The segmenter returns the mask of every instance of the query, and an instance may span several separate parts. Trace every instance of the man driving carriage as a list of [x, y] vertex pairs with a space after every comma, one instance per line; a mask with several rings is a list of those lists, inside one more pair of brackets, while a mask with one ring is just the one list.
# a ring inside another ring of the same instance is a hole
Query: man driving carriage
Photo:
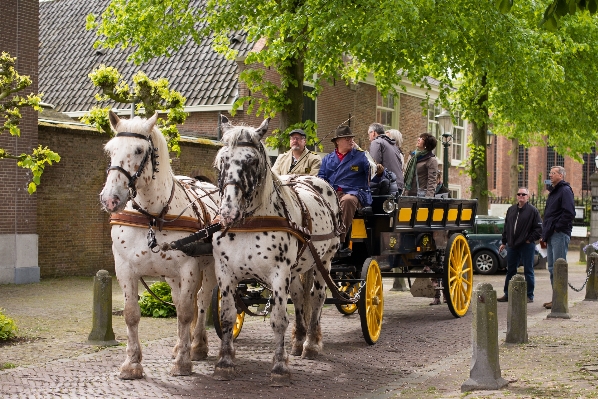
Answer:
[[343, 125], [336, 129], [332, 142], [335, 144], [335, 150], [324, 157], [318, 176], [331, 184], [336, 191], [340, 204], [343, 222], [346, 228], [345, 232], [340, 235], [341, 247], [337, 253], [343, 255], [349, 255], [351, 251], [346, 242], [346, 238], [351, 226], [356, 210], [362, 207], [371, 205], [372, 199], [369, 188], [370, 164], [365, 152], [356, 145], [353, 140], [354, 135], [349, 126]]

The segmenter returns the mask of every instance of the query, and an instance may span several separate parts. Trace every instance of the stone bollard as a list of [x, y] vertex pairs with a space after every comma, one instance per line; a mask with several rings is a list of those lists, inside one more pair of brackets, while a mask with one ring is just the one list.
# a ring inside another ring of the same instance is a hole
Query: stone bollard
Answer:
[[598, 271], [597, 273], [598, 265], [598, 253], [591, 253], [588, 258], [586, 269], [586, 272], [589, 272], [586, 288], [586, 293], [584, 301], [598, 301]]
[[496, 291], [494, 291], [492, 285], [488, 283], [480, 283], [473, 292], [472, 300], [473, 306], [472, 341], [472, 359], [470, 373], [470, 378], [462, 384], [461, 391], [464, 392], [478, 390], [497, 390], [507, 385], [509, 382], [502, 378], [499, 362], [498, 329], [497, 312], [497, 302]]
[[509, 300], [507, 310], [507, 332], [505, 342], [514, 344], [527, 343], [528, 341], [527, 326], [527, 284], [524, 277], [520, 274], [516, 275], [510, 280], [508, 288], [508, 296]]
[[580, 249], [579, 262], [586, 262], [586, 254], [584, 250], [584, 247], [587, 245], [585, 241], [583, 240], [581, 241], [580, 242]]
[[[393, 283], [393, 287], [389, 290], [394, 291], [409, 291], [410, 289], [406, 282], [406, 279], [403, 277], [395, 277]], [[395, 268], [394, 267], [393, 272], [400, 272], [400, 268]]]
[[112, 327], [112, 279], [107, 270], [99, 270], [94, 278], [94, 287], [92, 323], [92, 330], [88, 337], [87, 344], [102, 346], [109, 346], [118, 345]]
[[570, 319], [571, 317], [568, 311], [568, 264], [565, 259], [559, 258], [554, 262], [553, 277], [553, 285], [552, 306], [551, 311], [546, 318], [559, 318]]

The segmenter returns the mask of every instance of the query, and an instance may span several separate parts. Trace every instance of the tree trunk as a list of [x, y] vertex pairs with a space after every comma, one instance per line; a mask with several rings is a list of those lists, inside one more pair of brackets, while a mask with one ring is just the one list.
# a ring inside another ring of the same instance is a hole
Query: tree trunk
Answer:
[[477, 215], [487, 215], [489, 206], [488, 201], [488, 179], [487, 164], [486, 143], [486, 139], [488, 127], [486, 123], [480, 125], [473, 121], [472, 128], [472, 143], [475, 149], [472, 154], [471, 158], [472, 166], [472, 172], [471, 176], [472, 184], [471, 198], [478, 198], [478, 202]]
[[518, 185], [519, 163], [518, 165], [519, 156], [518, 158], [519, 144], [518, 139], [515, 138], [510, 140], [511, 144], [510, 154], [509, 161], [510, 159], [509, 180], [509, 197], [514, 198], [519, 189]]
[[[489, 198], [488, 183], [487, 160], [487, 145], [486, 145], [488, 125], [488, 117], [486, 117], [483, 122], [473, 122], [472, 127], [472, 142], [473, 146], [471, 158], [471, 171], [472, 189], [471, 196], [478, 199], [477, 215], [487, 215], [489, 206], [488, 200]], [[484, 115], [488, 116], [487, 99], [488, 101], [487, 82], [486, 75], [482, 75], [480, 83], [481, 89], [477, 102], [478, 108]]]
[[303, 108], [303, 93], [304, 71], [304, 64], [302, 59], [293, 59], [283, 72], [287, 77], [288, 86], [286, 88], [285, 93], [285, 97], [289, 99], [290, 103], [280, 114], [280, 130], [282, 131], [286, 130], [289, 126], [302, 122]]

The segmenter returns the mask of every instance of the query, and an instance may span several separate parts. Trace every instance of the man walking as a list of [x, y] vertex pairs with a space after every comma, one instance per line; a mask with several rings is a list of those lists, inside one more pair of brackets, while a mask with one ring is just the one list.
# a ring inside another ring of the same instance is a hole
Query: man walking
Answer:
[[278, 156], [272, 170], [275, 173], [279, 175], [288, 175], [292, 174], [301, 175], [310, 175], [317, 176], [321, 163], [321, 159], [315, 152], [309, 151], [306, 147], [306, 133], [301, 129], [296, 129], [290, 132], [290, 150]]
[[532, 205], [528, 203], [529, 199], [529, 192], [527, 188], [522, 187], [518, 189], [517, 198], [517, 204], [512, 206], [507, 210], [502, 238], [502, 244], [499, 249], [500, 253], [507, 247], [507, 271], [504, 288], [504, 295], [496, 300], [500, 302], [508, 302], [508, 284], [512, 277], [517, 274], [517, 270], [520, 263], [523, 263], [525, 279], [527, 283], [527, 303], [533, 302], [535, 281], [533, 268], [535, 249], [535, 241], [541, 237], [542, 227], [542, 221], [538, 210]]
[[[554, 262], [560, 258], [566, 260], [566, 258], [572, 230], [572, 223], [575, 215], [574, 198], [573, 192], [569, 183], [564, 180], [566, 173], [565, 168], [561, 166], [553, 166], [550, 171], [549, 176], [551, 183], [544, 213], [544, 219], [541, 240], [547, 244], [547, 256], [548, 268], [550, 275], [551, 287], [553, 283], [553, 274]], [[552, 309], [552, 302], [548, 302], [543, 305], [546, 309]]]

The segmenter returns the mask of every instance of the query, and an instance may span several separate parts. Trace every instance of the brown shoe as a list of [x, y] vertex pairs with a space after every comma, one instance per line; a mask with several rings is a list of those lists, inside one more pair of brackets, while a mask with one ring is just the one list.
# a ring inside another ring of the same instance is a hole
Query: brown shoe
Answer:
[[501, 296], [503, 297], [497, 298], [498, 303], [499, 302], [508, 302], [508, 297], [505, 295]]
[[429, 304], [430, 306], [435, 305], [441, 305], [440, 299], [438, 298], [434, 298], [433, 302], [432, 302]]
[[551, 309], [552, 307], [552, 302], [547, 302], [549, 303], [545, 303], [543, 306], [547, 309]]

